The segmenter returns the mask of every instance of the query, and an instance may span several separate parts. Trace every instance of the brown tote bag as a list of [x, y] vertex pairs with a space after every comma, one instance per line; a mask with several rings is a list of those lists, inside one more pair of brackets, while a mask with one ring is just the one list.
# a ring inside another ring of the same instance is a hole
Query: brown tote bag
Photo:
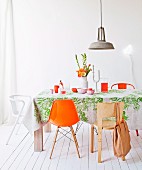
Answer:
[[128, 127], [126, 121], [122, 119], [121, 123], [120, 120], [120, 108], [117, 102], [116, 104], [116, 108], [117, 106], [116, 113], [116, 125], [114, 129], [113, 136], [113, 145], [114, 155], [118, 157], [123, 157], [127, 155], [131, 148], [130, 141], [130, 136]]

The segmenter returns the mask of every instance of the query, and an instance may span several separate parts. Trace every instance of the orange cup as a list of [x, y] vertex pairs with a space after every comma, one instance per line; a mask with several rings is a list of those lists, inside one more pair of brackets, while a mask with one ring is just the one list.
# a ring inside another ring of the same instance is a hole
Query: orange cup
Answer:
[[59, 85], [54, 85], [54, 92], [57, 93], [58, 93]]
[[101, 83], [101, 92], [108, 92], [108, 83]]

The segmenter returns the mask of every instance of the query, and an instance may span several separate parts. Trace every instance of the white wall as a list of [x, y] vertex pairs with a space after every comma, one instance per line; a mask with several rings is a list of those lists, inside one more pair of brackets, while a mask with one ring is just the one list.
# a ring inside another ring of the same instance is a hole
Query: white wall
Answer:
[[[140, 79], [142, 70], [141, 64], [142, 62], [141, 56], [142, 52], [141, 44], [142, 36], [142, 24], [141, 20], [142, 16], [142, 0], [103, 0], [103, 24], [105, 28], [107, 41], [114, 42], [115, 50], [105, 51], [92, 51], [88, 50], [89, 44], [97, 40], [97, 30], [100, 25], [99, 0], [23, 0], [13, 0], [14, 8], [15, 29], [16, 43], [17, 66], [18, 71], [17, 75], [18, 79], [18, 93], [26, 93], [34, 95], [44, 89], [52, 87], [56, 83], [58, 83], [60, 79], [67, 84], [69, 83], [73, 86], [77, 86], [77, 80], [78, 80], [76, 72], [77, 66], [75, 60], [75, 54], [87, 53], [88, 57], [88, 63], [94, 64], [96, 69], [97, 68], [101, 70], [101, 77], [108, 77], [110, 82], [121, 81], [125, 81], [132, 82], [129, 58], [125, 58], [123, 51], [130, 43], [132, 45], [134, 50], [133, 54], [134, 68], [134, 72], [136, 79], [137, 87], [142, 88], [142, 79]], [[89, 74], [89, 81], [91, 87], [92, 85], [92, 74]]]

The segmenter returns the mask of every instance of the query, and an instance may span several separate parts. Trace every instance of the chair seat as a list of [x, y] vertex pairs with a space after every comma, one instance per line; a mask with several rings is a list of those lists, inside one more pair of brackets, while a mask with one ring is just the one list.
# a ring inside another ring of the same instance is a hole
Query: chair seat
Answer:
[[[114, 129], [115, 125], [116, 125], [116, 121], [112, 120], [104, 120], [103, 119], [102, 124], [103, 129]], [[98, 125], [97, 121], [93, 124], [98, 127]]]

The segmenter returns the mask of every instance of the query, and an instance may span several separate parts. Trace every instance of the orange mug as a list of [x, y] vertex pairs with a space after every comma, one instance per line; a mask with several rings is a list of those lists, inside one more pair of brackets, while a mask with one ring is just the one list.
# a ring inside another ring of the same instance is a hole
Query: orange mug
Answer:
[[108, 92], [108, 83], [101, 83], [101, 92]]
[[58, 93], [59, 85], [54, 85], [54, 92], [57, 93]]

